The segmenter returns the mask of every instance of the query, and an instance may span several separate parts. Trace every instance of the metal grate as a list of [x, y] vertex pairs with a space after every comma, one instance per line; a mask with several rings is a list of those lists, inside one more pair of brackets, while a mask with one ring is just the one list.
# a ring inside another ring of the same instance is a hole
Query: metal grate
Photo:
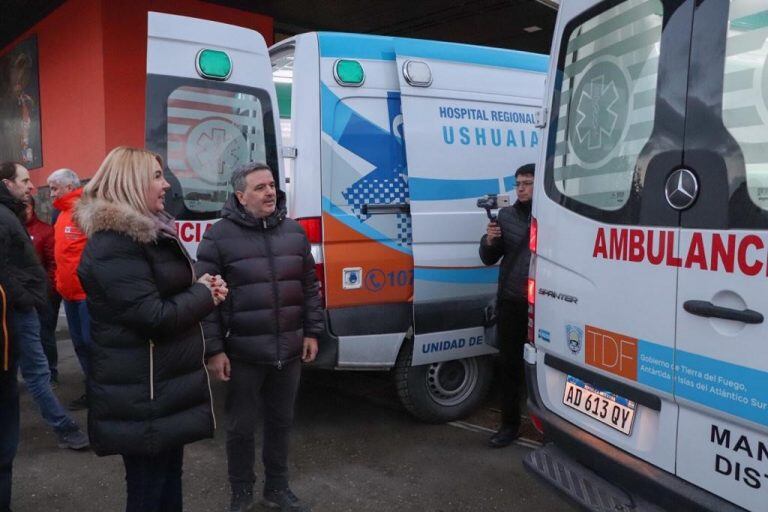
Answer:
[[620, 489], [601, 478], [589, 470], [573, 462], [552, 445], [547, 445], [542, 448], [531, 452], [524, 458], [523, 463], [531, 471], [547, 481], [579, 504], [590, 510], [597, 512], [639, 512], [640, 508], [636, 507], [631, 497]]

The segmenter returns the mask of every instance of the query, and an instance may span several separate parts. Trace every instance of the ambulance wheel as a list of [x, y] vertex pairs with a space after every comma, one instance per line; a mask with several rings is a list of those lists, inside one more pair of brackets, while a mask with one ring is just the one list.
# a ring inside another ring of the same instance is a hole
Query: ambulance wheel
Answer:
[[413, 340], [407, 339], [401, 348], [396, 362], [394, 374], [396, 386], [400, 400], [406, 409], [417, 418], [428, 423], [442, 423], [459, 419], [468, 415], [478, 406], [487, 394], [491, 384], [493, 367], [489, 356], [476, 357], [412, 366]]

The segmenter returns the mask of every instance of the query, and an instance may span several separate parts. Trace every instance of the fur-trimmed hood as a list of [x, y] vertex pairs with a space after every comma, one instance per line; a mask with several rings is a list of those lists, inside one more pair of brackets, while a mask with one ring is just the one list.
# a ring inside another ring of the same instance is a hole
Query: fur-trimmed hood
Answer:
[[128, 206], [99, 199], [90, 199], [82, 198], [75, 207], [74, 219], [88, 238], [101, 231], [113, 231], [124, 234], [139, 243], [148, 243], [155, 242], [159, 235], [159, 229], [154, 219], [143, 214]]

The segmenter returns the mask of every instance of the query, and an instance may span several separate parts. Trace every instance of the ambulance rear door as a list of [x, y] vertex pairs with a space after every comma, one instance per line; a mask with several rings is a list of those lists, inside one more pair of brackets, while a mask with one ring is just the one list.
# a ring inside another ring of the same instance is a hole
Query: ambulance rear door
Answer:
[[477, 207], [477, 199], [487, 194], [506, 194], [514, 199], [514, 172], [519, 166], [535, 162], [541, 143], [541, 132], [535, 125], [536, 115], [542, 104], [547, 58], [541, 55], [487, 48], [412, 40], [398, 40], [397, 65], [400, 85], [408, 174], [414, 265], [414, 365], [471, 357], [496, 352], [487, 341], [485, 328], [487, 309], [497, 290], [498, 266], [483, 266], [478, 254], [479, 242], [488, 222], [485, 211]]
[[[358, 34], [318, 33], [319, 75], [315, 86], [320, 105], [319, 132], [322, 189], [310, 191], [317, 194], [322, 191], [322, 223], [326, 302], [331, 329], [339, 339], [338, 366], [342, 368], [388, 369], [394, 365], [401, 344], [410, 326], [412, 285], [408, 277], [412, 269], [407, 188], [402, 176], [407, 172], [402, 140], [400, 101], [391, 38]], [[297, 181], [309, 173], [318, 171], [317, 163], [314, 168], [297, 166]]]
[[172, 188], [166, 196], [166, 208], [176, 219], [180, 238], [193, 257], [204, 232], [217, 217], [231, 191], [230, 179], [233, 171], [239, 166], [249, 162], [266, 162], [273, 170], [277, 184], [281, 183], [280, 138], [278, 110], [269, 57], [264, 39], [258, 32], [245, 28], [181, 16], [150, 12], [148, 19], [146, 111], [146, 147], [162, 155], [166, 165], [166, 177]]
[[728, 2], [706, 0], [698, 3], [694, 16], [685, 143], [684, 168], [670, 175], [667, 187], [670, 205], [681, 210], [680, 264], [677, 305], [676, 396], [680, 408], [677, 472], [680, 477], [750, 510], [765, 510], [768, 481], [768, 326], [764, 319], [768, 312], [768, 64], [768, 11], [763, 0], [735, 0]]
[[602, 1], [571, 0], [562, 4], [553, 51], [557, 59], [549, 75], [553, 83], [547, 147], [540, 166], [546, 173], [535, 182], [544, 187], [545, 197], [539, 189], [533, 207], [538, 226], [534, 282], [530, 283], [529, 300], [535, 300], [534, 340], [537, 348], [537, 377], [544, 406], [578, 427], [669, 472], [674, 472], [677, 430], [677, 406], [674, 400], [674, 357], [679, 216], [665, 201], [664, 183], [668, 174], [681, 166], [692, 4], [681, 1], [641, 0]]

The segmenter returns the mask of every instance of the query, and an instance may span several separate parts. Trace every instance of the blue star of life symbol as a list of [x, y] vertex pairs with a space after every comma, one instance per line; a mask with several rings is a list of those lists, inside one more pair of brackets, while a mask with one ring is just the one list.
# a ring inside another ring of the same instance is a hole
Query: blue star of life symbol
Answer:
[[[403, 141], [401, 105], [399, 92], [389, 92], [387, 100], [389, 123], [389, 132], [385, 131], [359, 115], [352, 116], [338, 139], [338, 143], [364, 159], [374, 166], [373, 170], [355, 182], [341, 193], [361, 223], [367, 221], [371, 215], [363, 212], [363, 205], [381, 205], [397, 203], [406, 203], [409, 196], [405, 152]], [[403, 213], [397, 213], [397, 244], [403, 246], [411, 245], [411, 222], [410, 215]]]

